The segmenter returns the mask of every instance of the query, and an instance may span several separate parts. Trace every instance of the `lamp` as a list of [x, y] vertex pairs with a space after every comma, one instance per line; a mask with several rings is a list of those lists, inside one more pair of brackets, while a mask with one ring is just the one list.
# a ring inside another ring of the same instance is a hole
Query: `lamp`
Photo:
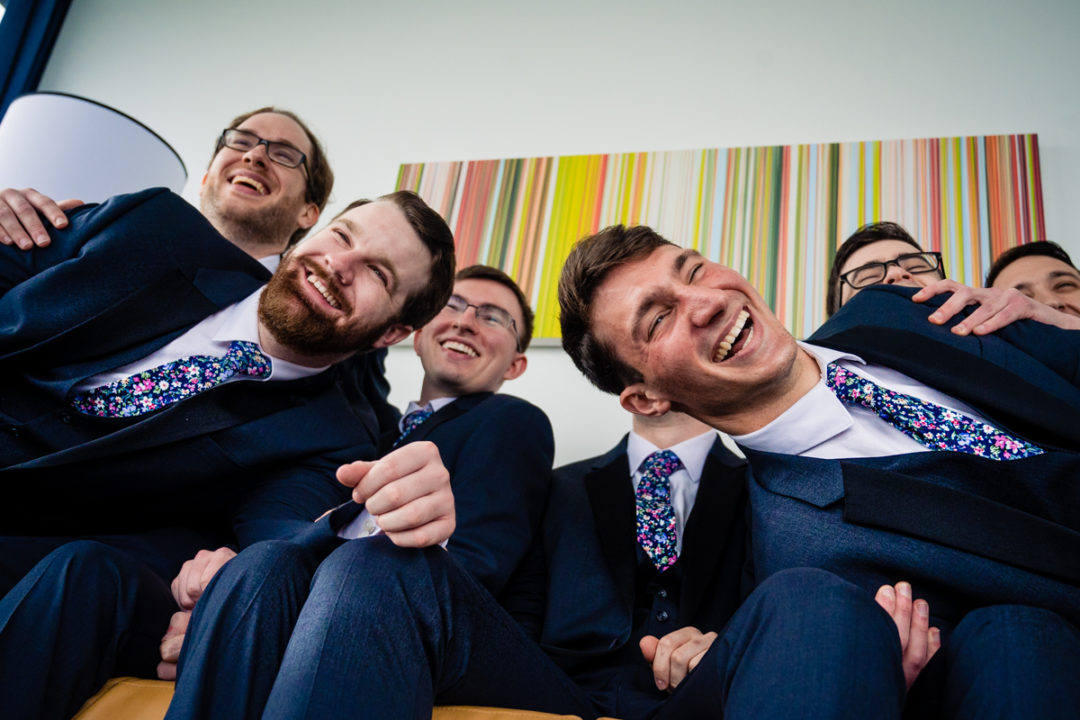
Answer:
[[117, 110], [91, 100], [63, 93], [39, 92], [22, 95], [10, 104], [0, 123], [0, 187], [32, 187], [56, 200], [75, 198], [88, 202], [99, 202], [111, 196], [155, 186], [165, 186], [179, 194], [187, 179], [186, 167], [174, 149], [145, 125]]

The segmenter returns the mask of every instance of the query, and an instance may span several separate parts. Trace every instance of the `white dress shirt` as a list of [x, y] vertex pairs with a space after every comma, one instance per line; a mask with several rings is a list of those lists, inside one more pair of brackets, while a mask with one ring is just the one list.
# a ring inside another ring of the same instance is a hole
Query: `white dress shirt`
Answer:
[[874, 382], [883, 387], [949, 408], [982, 422], [987, 422], [986, 418], [964, 403], [925, 385], [897, 371], [865, 361], [856, 355], [801, 342], [800, 346], [814, 357], [820, 368], [821, 377], [816, 385], [785, 412], [761, 429], [744, 435], [731, 436], [737, 444], [755, 450], [826, 459], [885, 456], [930, 450], [865, 407], [848, 405], [840, 401], [824, 381], [826, 365], [833, 362]]
[[261, 288], [246, 298], [206, 318], [175, 339], [149, 355], [135, 362], [86, 378], [74, 387], [74, 392], [79, 393], [115, 382], [147, 370], [184, 358], [200, 355], [223, 357], [233, 341], [247, 341], [256, 344], [272, 361], [272, 372], [268, 378], [260, 379], [238, 374], [224, 382], [249, 381], [274, 381], [293, 380], [317, 374], [328, 367], [309, 368], [274, 357], [259, 345], [257, 311]]
[[[698, 436], [686, 440], [667, 449], [676, 454], [682, 462], [682, 467], [671, 474], [669, 478], [672, 504], [676, 517], [676, 554], [681, 553], [684, 530], [695, 501], [704, 467], [710, 450], [718, 436], [715, 431], [708, 431]], [[661, 449], [631, 430], [627, 444], [627, 455], [633, 488], [635, 493], [642, 477], [641, 467], [648, 456]]]
[[258, 259], [258, 262], [268, 269], [272, 274], [276, 271], [280, 263], [281, 258], [281, 254], [274, 254]]

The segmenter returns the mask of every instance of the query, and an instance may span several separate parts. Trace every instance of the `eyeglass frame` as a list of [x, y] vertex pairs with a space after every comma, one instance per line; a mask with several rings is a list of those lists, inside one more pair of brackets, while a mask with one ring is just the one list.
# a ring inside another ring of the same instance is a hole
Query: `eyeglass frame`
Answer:
[[[270, 141], [263, 138], [251, 131], [239, 128], [225, 128], [219, 137], [218, 144], [218, 152], [225, 146], [238, 152], [249, 152], [262, 145], [266, 147], [266, 156], [270, 161], [287, 168], [294, 169], [302, 167], [305, 175], [305, 182], [306, 200], [314, 196], [311, 185], [311, 172], [307, 162], [307, 155], [300, 149], [286, 142], [280, 141]], [[295, 165], [289, 165], [274, 158], [271, 151], [273, 146], [283, 146], [300, 153], [300, 162]], [[225, 141], [228, 133], [241, 133], [253, 137], [257, 143], [252, 147], [245, 150], [231, 146]]]
[[[511, 331], [515, 339], [515, 347], [518, 352], [522, 352], [521, 343], [515, 320], [509, 311], [501, 307], [489, 303], [477, 304], [470, 303], [460, 295], [452, 294], [444, 307], [449, 309], [457, 315], [464, 315], [469, 308], [473, 308], [478, 321], [487, 322], [490, 326], [492, 323], [480, 317], [481, 310], [485, 312], [486, 317], [497, 320], [494, 324]], [[464, 305], [459, 309], [451, 304], [455, 299]], [[498, 320], [501, 315], [505, 315], [508, 325]], [[497, 311], [497, 315], [492, 315], [489, 311]]]
[[[891, 260], [885, 261], [875, 261], [864, 264], [840, 274], [839, 280], [854, 289], [862, 289], [881, 282], [888, 276], [888, 266], [894, 265], [906, 272], [913, 274], [924, 274], [939, 271], [942, 279], [946, 278], [946, 273], [944, 269], [942, 253], [935, 251], [922, 251], [902, 254]], [[862, 285], [855, 285], [848, 276], [873, 266], [880, 266], [882, 270], [881, 278]], [[919, 256], [933, 258], [936, 262], [935, 266], [925, 270], [913, 271], [903, 267], [899, 261]]]

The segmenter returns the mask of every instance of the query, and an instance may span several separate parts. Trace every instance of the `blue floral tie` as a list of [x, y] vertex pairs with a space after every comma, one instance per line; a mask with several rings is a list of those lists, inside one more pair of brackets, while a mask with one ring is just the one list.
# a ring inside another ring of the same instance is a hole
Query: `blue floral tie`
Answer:
[[669, 450], [661, 450], [650, 455], [642, 462], [642, 475], [636, 491], [637, 541], [650, 558], [657, 569], [662, 572], [674, 565], [677, 559], [676, 545], [677, 541], [675, 512], [671, 502], [670, 475], [682, 467], [682, 463], [676, 454]]
[[399, 437], [394, 443], [393, 447], [396, 447], [402, 443], [405, 438], [427, 419], [432, 415], [434, 411], [427, 407], [417, 409], [405, 416], [402, 424], [403, 428]]
[[233, 341], [223, 357], [200, 355], [179, 359], [79, 394], [72, 398], [72, 406], [82, 413], [99, 417], [134, 417], [154, 411], [214, 387], [237, 375], [241, 375], [257, 379], [268, 377], [272, 371], [271, 359], [261, 352], [255, 343], [244, 341]]
[[1012, 460], [1043, 454], [1042, 449], [993, 426], [976, 420], [964, 414], [912, 396], [888, 390], [855, 373], [831, 363], [827, 366], [826, 383], [843, 403], [866, 407], [907, 435], [930, 449], [960, 452], [996, 460]]

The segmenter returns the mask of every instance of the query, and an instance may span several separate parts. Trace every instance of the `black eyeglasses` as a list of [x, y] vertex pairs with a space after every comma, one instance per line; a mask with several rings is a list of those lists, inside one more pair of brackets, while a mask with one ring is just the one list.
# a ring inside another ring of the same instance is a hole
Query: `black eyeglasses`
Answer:
[[871, 262], [840, 274], [840, 280], [855, 289], [859, 289], [882, 282], [886, 278], [889, 266], [894, 265], [911, 274], [922, 274], [938, 271], [943, 279], [945, 275], [942, 264], [942, 255], [938, 252], [919, 252], [900, 255], [892, 260], [881, 262]]
[[470, 307], [475, 309], [476, 317], [479, 322], [492, 326], [498, 326], [508, 329], [514, 335], [518, 351], [522, 351], [515, 321], [508, 311], [500, 307], [489, 304], [474, 305], [459, 295], [451, 295], [445, 307], [454, 314], [464, 314]]

